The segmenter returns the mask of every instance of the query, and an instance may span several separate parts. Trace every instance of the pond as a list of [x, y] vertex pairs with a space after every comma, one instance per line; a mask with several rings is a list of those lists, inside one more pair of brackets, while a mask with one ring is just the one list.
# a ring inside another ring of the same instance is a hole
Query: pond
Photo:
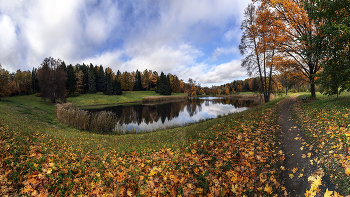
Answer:
[[208, 119], [216, 118], [220, 116], [242, 111], [246, 110], [258, 104], [251, 100], [240, 100], [223, 97], [204, 97], [202, 98], [192, 98], [180, 101], [157, 103], [127, 105], [120, 105], [95, 109], [84, 109], [93, 113], [101, 111], [110, 111], [116, 114], [118, 118], [116, 125], [116, 130], [125, 132], [126, 131], [133, 131], [137, 132], [148, 131], [184, 125]]

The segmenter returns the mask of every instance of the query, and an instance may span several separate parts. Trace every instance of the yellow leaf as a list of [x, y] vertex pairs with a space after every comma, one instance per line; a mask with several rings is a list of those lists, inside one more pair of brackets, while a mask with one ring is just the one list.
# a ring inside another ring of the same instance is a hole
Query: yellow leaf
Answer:
[[285, 168], [284, 166], [283, 166], [280, 167], [284, 172]]
[[298, 168], [296, 167], [297, 168], [293, 168], [292, 171], [294, 173], [298, 171]]
[[294, 177], [294, 175], [293, 174], [289, 174], [290, 179], [293, 179]]
[[309, 159], [311, 157], [311, 153], [308, 153], [307, 156]]
[[303, 175], [301, 172], [299, 175], [299, 177], [300, 179]]
[[270, 194], [272, 193], [272, 187], [267, 184], [266, 185], [264, 189], [264, 191]]
[[52, 173], [52, 169], [50, 168], [48, 168], [46, 174], [51, 174]]
[[328, 191], [328, 189], [327, 187], [325, 194], [324, 192], [324, 197], [331, 197], [333, 193], [333, 191]]
[[350, 174], [350, 166], [347, 166], [345, 170], [345, 173], [348, 177]]

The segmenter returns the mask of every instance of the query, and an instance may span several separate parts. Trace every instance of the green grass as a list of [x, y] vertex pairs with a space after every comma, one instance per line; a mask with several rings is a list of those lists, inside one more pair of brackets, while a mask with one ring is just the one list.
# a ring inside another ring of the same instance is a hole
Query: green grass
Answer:
[[[349, 153], [350, 149], [350, 93], [346, 92], [341, 94], [338, 99], [336, 95], [328, 96], [318, 93], [316, 95], [316, 100], [311, 99], [311, 94], [302, 94], [296, 99], [300, 100], [298, 104], [295, 108], [293, 114], [296, 118], [304, 131], [308, 143], [314, 147], [318, 147], [314, 150], [320, 162], [319, 166], [323, 168], [337, 188], [337, 189], [343, 196], [350, 195], [350, 166], [347, 167], [347, 163], [350, 159]], [[307, 100], [303, 103], [300, 98], [306, 96]], [[348, 175], [346, 175], [346, 170], [348, 167]]]
[[[122, 95], [105, 95], [101, 92], [94, 94], [82, 94], [78, 97], [71, 97], [67, 99], [67, 102], [70, 102], [80, 107], [87, 106], [105, 105], [122, 104], [129, 103], [142, 102], [142, 98], [144, 97], [155, 96], [159, 96], [159, 94], [158, 94], [153, 91], [140, 91], [134, 92], [130, 91], [132, 92], [125, 92], [124, 91]], [[186, 94], [180, 93], [172, 93], [172, 96], [182, 96]]]

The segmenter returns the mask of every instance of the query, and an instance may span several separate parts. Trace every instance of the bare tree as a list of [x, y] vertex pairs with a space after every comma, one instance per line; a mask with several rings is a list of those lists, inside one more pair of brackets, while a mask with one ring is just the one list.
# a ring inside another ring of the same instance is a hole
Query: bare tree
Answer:
[[59, 98], [63, 103], [65, 100], [65, 96], [66, 92], [65, 83], [67, 78], [66, 73], [60, 65], [61, 65], [61, 60], [59, 59], [55, 59], [51, 57], [47, 58], [45, 58], [38, 70], [37, 78], [38, 78], [40, 90], [42, 95], [42, 97], [50, 99], [52, 103], [56, 103]]

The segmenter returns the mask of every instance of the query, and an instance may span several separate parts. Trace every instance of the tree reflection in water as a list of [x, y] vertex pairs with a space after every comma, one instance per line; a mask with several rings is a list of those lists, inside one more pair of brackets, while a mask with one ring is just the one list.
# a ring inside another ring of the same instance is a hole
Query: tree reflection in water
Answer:
[[92, 113], [100, 111], [111, 111], [117, 115], [118, 119], [117, 123], [122, 130], [149, 131], [168, 126], [174, 126], [186, 124], [197, 121], [210, 118], [216, 118], [217, 116], [241, 111], [245, 110], [256, 105], [253, 100], [241, 100], [226, 98], [211, 97], [207, 98], [192, 98], [187, 100], [163, 103], [140, 104], [123, 106], [121, 105], [97, 109], [86, 109]]

